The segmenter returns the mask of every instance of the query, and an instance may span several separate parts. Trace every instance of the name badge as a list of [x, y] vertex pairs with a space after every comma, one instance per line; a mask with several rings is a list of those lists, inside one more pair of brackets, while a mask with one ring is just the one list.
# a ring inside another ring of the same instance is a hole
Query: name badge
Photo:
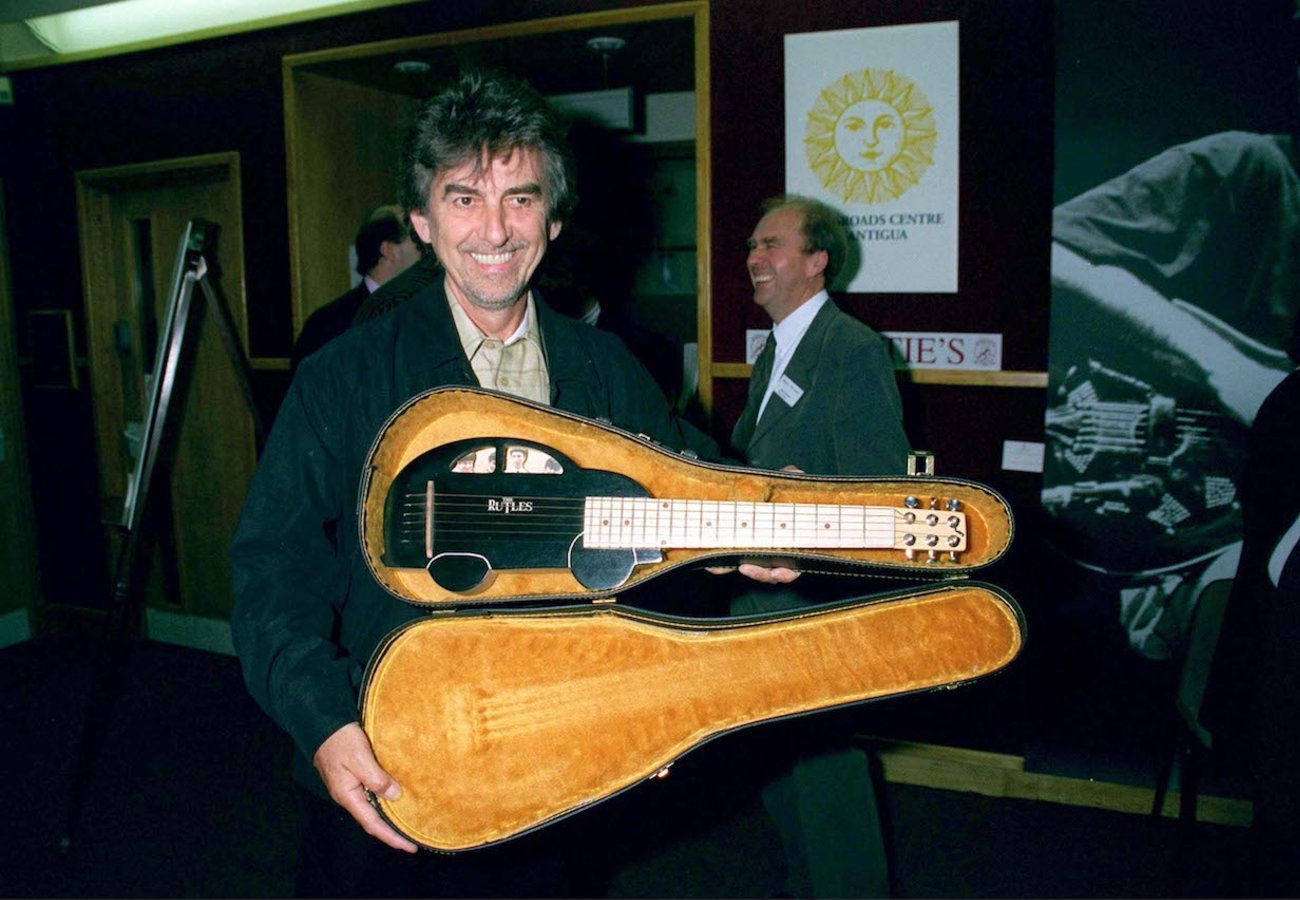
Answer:
[[783, 374], [774, 388], [774, 393], [778, 395], [788, 406], [793, 407], [803, 395], [804, 391], [787, 376]]

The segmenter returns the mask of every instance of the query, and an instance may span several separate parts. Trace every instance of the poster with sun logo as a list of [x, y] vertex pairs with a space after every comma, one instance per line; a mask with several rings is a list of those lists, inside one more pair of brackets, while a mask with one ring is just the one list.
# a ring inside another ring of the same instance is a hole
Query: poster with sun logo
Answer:
[[785, 35], [786, 191], [824, 200], [843, 213], [859, 254], [832, 288], [852, 292], [953, 292], [957, 291], [959, 70], [958, 22], [942, 22]]

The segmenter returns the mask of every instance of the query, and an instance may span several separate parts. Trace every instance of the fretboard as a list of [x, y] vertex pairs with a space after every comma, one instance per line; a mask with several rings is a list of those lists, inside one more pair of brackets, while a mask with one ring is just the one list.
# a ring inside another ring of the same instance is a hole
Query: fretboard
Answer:
[[965, 549], [965, 517], [962, 513], [851, 505], [713, 501], [615, 497], [587, 497], [584, 508], [584, 547], [591, 549], [659, 548], [668, 549], [857, 549], [917, 547], [953, 551]]

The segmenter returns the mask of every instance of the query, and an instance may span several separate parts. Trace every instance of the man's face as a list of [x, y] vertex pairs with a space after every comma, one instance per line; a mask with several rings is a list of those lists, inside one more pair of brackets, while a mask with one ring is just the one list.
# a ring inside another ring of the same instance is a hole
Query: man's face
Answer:
[[748, 242], [747, 268], [754, 288], [754, 300], [778, 323], [801, 304], [822, 289], [827, 258], [825, 251], [805, 252], [802, 230], [803, 214], [795, 209], [787, 207], [776, 209], [762, 217]]
[[446, 273], [447, 289], [461, 305], [490, 311], [507, 309], [523, 297], [531, 277], [545, 253], [549, 241], [558, 236], [562, 223], [548, 221], [539, 150], [519, 148], [492, 160], [482, 173], [475, 175], [473, 162], [439, 173], [432, 182], [426, 210], [410, 212], [412, 225], [421, 238], [431, 244]]

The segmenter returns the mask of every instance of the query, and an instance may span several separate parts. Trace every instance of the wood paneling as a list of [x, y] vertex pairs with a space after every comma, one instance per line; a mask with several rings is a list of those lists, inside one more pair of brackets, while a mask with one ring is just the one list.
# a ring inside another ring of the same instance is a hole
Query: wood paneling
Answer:
[[5, 589], [0, 594], [0, 613], [33, 607], [37, 595], [37, 574], [26, 435], [16, 353], [15, 326], [12, 315], [11, 286], [3, 186], [0, 182], [0, 509], [5, 511], [0, 518], [0, 568]]
[[308, 315], [352, 286], [349, 253], [358, 227], [375, 207], [396, 202], [401, 138], [414, 101], [409, 97], [321, 75], [285, 67], [290, 221], [290, 252], [292, 268], [295, 336]]
[[[207, 280], [224, 301], [246, 354], [242, 224], [238, 156], [224, 154], [78, 173], [88, 357], [100, 478], [100, 506], [108, 521], [111, 559], [120, 537], [110, 525], [120, 517], [134, 458], [125, 435], [128, 423], [144, 421], [149, 394], [143, 375], [154, 367], [141, 300], [149, 295], [137, 279], [138, 232], [148, 230], [154, 323], [162, 340], [171, 295], [178, 243], [190, 218], [197, 216], [218, 225], [217, 243], [204, 254], [209, 266]], [[255, 463], [254, 429], [235, 370], [208, 308], [206, 292], [195, 285], [185, 347], [170, 405], [164, 460], [155, 477], [147, 503], [156, 514], [143, 540], [144, 560], [153, 560], [147, 602], [202, 616], [227, 617], [233, 600], [225, 554]]]

